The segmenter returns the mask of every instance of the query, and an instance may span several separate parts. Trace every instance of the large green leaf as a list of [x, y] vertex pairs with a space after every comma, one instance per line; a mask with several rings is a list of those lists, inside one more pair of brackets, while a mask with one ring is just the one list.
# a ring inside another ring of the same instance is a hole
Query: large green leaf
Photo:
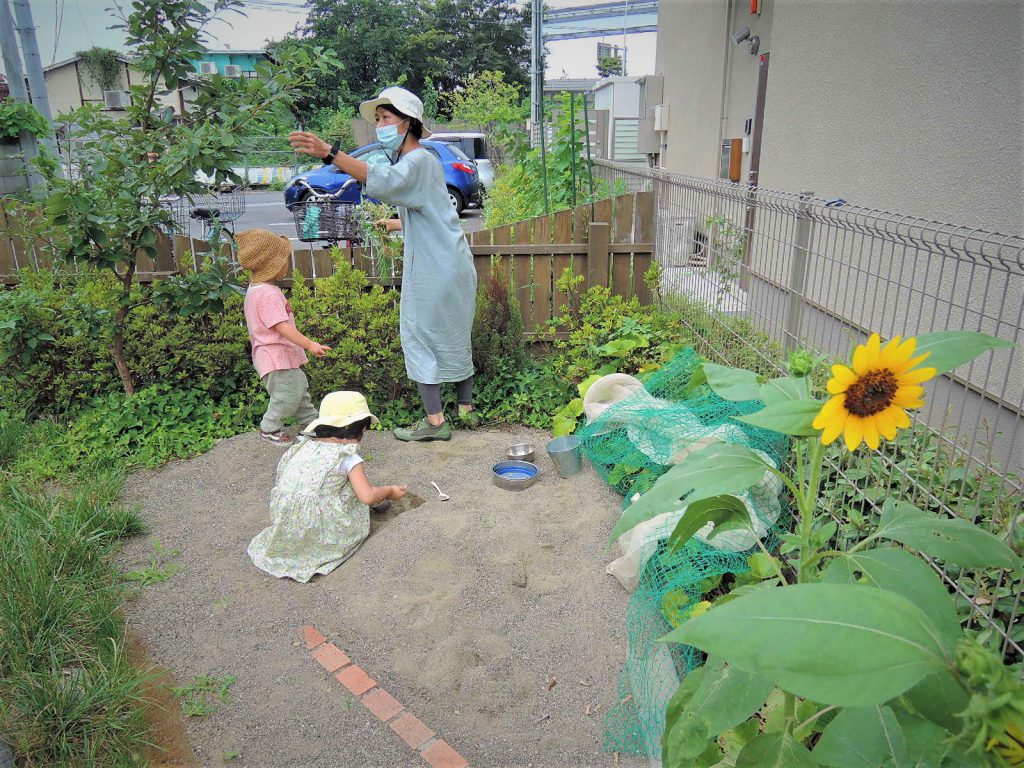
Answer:
[[898, 707], [895, 711], [895, 716], [901, 727], [905, 740], [907, 755], [907, 765], [913, 768], [930, 768], [941, 765], [949, 750], [947, 744], [951, 737], [950, 732], [932, 722], [913, 715]]
[[717, 395], [726, 400], [733, 401], [756, 400], [761, 397], [759, 376], [750, 370], [729, 367], [705, 362], [703, 366], [705, 379]]
[[903, 731], [890, 707], [878, 706], [845, 708], [827, 726], [813, 752], [814, 759], [818, 764], [838, 768], [905, 768], [908, 764], [907, 751]]
[[959, 732], [963, 726], [963, 720], [956, 715], [964, 711], [968, 704], [968, 696], [947, 669], [935, 674], [930, 675], [906, 692], [904, 698], [918, 714], [952, 732]]
[[922, 560], [904, 549], [892, 548], [863, 551], [844, 555], [834, 561], [824, 572], [822, 580], [832, 583], [855, 583], [860, 579], [861, 583], [892, 591], [905, 597], [920, 608], [931, 620], [950, 646], [955, 645], [962, 636], [961, 626], [950, 596], [936, 572]]
[[813, 421], [825, 403], [818, 400], [787, 400], [768, 405], [762, 410], [747, 415], [732, 417], [739, 421], [792, 436], [813, 436], [821, 432], [812, 426]]
[[759, 391], [760, 399], [764, 401], [766, 405], [782, 402], [798, 400], [805, 400], [810, 398], [807, 388], [806, 379], [789, 376], [772, 379], [760, 386]]
[[552, 430], [553, 436], [557, 437], [570, 434], [575, 430], [579, 416], [583, 414], [583, 402], [582, 398], [575, 398], [555, 414], [553, 418], [553, 425]]
[[703, 752], [716, 735], [740, 724], [757, 712], [773, 689], [773, 685], [763, 678], [738, 669], [718, 659], [710, 659], [704, 667], [695, 686], [687, 685], [692, 674], [688, 676], [667, 709], [662, 759], [664, 764], [671, 765], [695, 758]]
[[928, 352], [931, 355], [922, 362], [922, 367], [935, 367], [938, 375], [954, 369], [970, 361], [987, 350], [1014, 347], [1013, 343], [984, 333], [965, 331], [942, 331], [918, 336], [915, 356]]
[[686, 622], [662, 639], [688, 644], [720, 657], [740, 668], [764, 676], [783, 689], [825, 705], [864, 706], [882, 703], [904, 692], [926, 676], [944, 668], [945, 651], [938, 643], [939, 632], [921, 609], [897, 593], [860, 585], [817, 583], [765, 589], [743, 595]]
[[702, 363], [695, 369], [688, 382], [684, 391], [684, 395], [689, 395], [702, 385], [707, 384], [707, 380], [704, 368], [704, 364]]
[[730, 530], [750, 529], [750, 513], [743, 501], [732, 495], [721, 495], [693, 502], [688, 505], [684, 515], [677, 523], [669, 538], [669, 554], [673, 553], [686, 544], [688, 540], [709, 522], [714, 522], [714, 528], [709, 538], [713, 538], [716, 534]]
[[719, 495], [739, 493], [763, 479], [765, 473], [771, 469], [760, 457], [747, 447], [717, 442], [691, 454], [659, 478], [656, 483], [624, 512], [611, 535], [612, 544], [624, 533], [643, 521], [676, 508], [685, 495], [689, 503]]
[[963, 520], [944, 517], [931, 513], [927, 513], [906, 502], [890, 498], [885, 501], [882, 508], [880, 524], [874, 535], [878, 537], [895, 540], [945, 562], [973, 568], [992, 567], [1016, 568], [1020, 566], [1020, 560], [1008, 546], [995, 536]]
[[816, 768], [809, 751], [801, 744], [795, 741], [788, 733], [773, 733], [771, 734], [760, 734], [744, 746], [735, 764], [735, 768]]

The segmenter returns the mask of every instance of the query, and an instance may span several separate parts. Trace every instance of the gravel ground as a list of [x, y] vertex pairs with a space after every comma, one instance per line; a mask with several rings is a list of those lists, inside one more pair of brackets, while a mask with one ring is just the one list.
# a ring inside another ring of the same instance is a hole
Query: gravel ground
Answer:
[[[298, 646], [299, 627], [315, 625], [476, 767], [562, 767], [615, 765], [614, 757], [602, 751], [603, 717], [616, 698], [615, 682], [627, 649], [624, 616], [628, 597], [603, 568], [613, 556], [604, 550], [620, 501], [589, 468], [568, 481], [558, 478], [542, 447], [549, 437], [537, 431], [458, 432], [450, 443], [402, 444], [384, 433], [368, 433], [362, 450], [372, 482], [409, 484], [409, 492], [354, 556], [332, 573], [304, 585], [269, 577], [252, 566], [245, 551], [250, 539], [269, 523], [267, 503], [280, 450], [250, 434], [223, 441], [202, 457], [132, 476], [128, 496], [140, 504], [151, 531], [128, 543], [122, 556], [125, 569], [147, 565], [155, 542], [175, 551], [182, 570], [166, 582], [149, 586], [127, 609], [130, 628], [142, 640], [154, 662], [172, 671], [180, 684], [199, 674], [234, 675], [233, 702], [213, 715], [188, 720], [187, 733], [202, 766], [397, 768], [424, 764], [393, 732], [374, 718]], [[510, 493], [490, 484], [490, 466], [515, 441], [537, 444], [542, 478], [526, 492]], [[433, 479], [453, 498], [440, 503], [429, 483]], [[621, 757], [620, 766], [647, 766], [647, 762]], [[231, 751], [241, 751], [241, 758], [223, 762]]]

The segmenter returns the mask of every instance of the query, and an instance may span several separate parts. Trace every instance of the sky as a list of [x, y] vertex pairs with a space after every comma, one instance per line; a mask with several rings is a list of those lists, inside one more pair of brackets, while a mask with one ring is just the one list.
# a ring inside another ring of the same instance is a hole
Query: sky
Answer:
[[[124, 46], [121, 31], [108, 28], [117, 21], [108, 9], [119, 2], [123, 8], [130, 4], [124, 0], [30, 0], [40, 50], [44, 65], [72, 57], [76, 51], [96, 46], [120, 49]], [[262, 48], [269, 39], [279, 39], [293, 30], [305, 17], [302, 0], [248, 0], [245, 17], [233, 14], [229, 17], [230, 23], [216, 22], [210, 27], [211, 47], [229, 46], [235, 49]], [[573, 77], [577, 78], [596, 77], [596, 43], [602, 41], [622, 46], [623, 35], [607, 37], [548, 42], [547, 78]], [[652, 74], [655, 66], [655, 32], [626, 36], [628, 75]], [[548, 0], [548, 6], [556, 8], [584, 4], [594, 0]]]

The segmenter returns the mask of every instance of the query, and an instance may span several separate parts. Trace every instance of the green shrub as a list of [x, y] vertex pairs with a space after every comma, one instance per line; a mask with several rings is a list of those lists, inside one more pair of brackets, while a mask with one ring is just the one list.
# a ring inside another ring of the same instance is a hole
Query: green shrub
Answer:
[[[0, 293], [0, 356], [7, 360], [0, 370], [0, 405], [54, 414], [78, 411], [92, 398], [120, 390], [120, 383], [107, 349], [110, 342], [108, 315], [116, 310], [116, 288], [111, 274], [87, 271], [74, 275], [45, 270], [22, 270], [16, 288]], [[215, 400], [236, 392], [254, 393], [258, 386], [248, 351], [248, 339], [240, 296], [229, 297], [222, 314], [196, 317], [179, 316], [152, 304], [150, 287], [138, 285], [132, 295], [137, 305], [128, 318], [125, 352], [140, 387], [159, 382], [207, 391]]]
[[297, 275], [292, 289], [291, 300], [299, 329], [307, 336], [331, 347], [332, 351], [324, 358], [312, 358], [305, 368], [310, 381], [310, 388], [314, 401], [334, 390], [357, 390], [363, 393], [385, 426], [404, 424], [419, 408], [419, 397], [412, 382], [407, 378], [399, 334], [398, 292], [375, 285], [371, 287], [365, 274], [349, 266], [336, 252], [336, 270], [333, 276], [316, 280], [311, 288]]
[[526, 344], [520, 304], [507, 285], [496, 273], [492, 273], [479, 287], [476, 302], [476, 309], [472, 334], [473, 358], [477, 376], [485, 378], [495, 376], [501, 372], [518, 371], [524, 368], [529, 357]]
[[636, 297], [626, 298], [612, 294], [608, 288], [596, 285], [578, 296], [579, 310], [574, 308], [578, 280], [567, 270], [559, 280], [559, 288], [571, 296], [570, 306], [563, 308], [564, 314], [551, 321], [551, 328], [568, 331], [568, 338], [555, 338], [554, 370], [563, 377], [578, 382], [600, 370], [606, 373], [614, 371], [634, 374], [644, 372], [671, 358], [677, 351], [688, 344], [680, 318], [677, 314], [642, 305]]

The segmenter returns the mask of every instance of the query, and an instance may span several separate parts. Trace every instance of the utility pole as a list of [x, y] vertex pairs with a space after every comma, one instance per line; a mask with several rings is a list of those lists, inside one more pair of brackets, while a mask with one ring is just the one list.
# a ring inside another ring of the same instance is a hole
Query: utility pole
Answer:
[[540, 138], [536, 131], [543, 131], [544, 67], [543, 62], [543, 0], [531, 0], [531, 123], [535, 132], [531, 136], [531, 146], [536, 146]]
[[[0, 0], [0, 51], [8, 76], [11, 95], [18, 102], [30, 104], [15, 31], [15, 23], [7, 0]], [[35, 137], [26, 131], [22, 131], [19, 136], [19, 142], [30, 189], [42, 184], [42, 178], [29, 163], [38, 156], [38, 148]]]
[[15, 18], [17, 23], [17, 30], [20, 35], [24, 61], [31, 93], [31, 102], [48, 122], [52, 122], [52, 118], [38, 44], [36, 38], [36, 28], [33, 22], [30, 6], [28, 0], [13, 0]]

